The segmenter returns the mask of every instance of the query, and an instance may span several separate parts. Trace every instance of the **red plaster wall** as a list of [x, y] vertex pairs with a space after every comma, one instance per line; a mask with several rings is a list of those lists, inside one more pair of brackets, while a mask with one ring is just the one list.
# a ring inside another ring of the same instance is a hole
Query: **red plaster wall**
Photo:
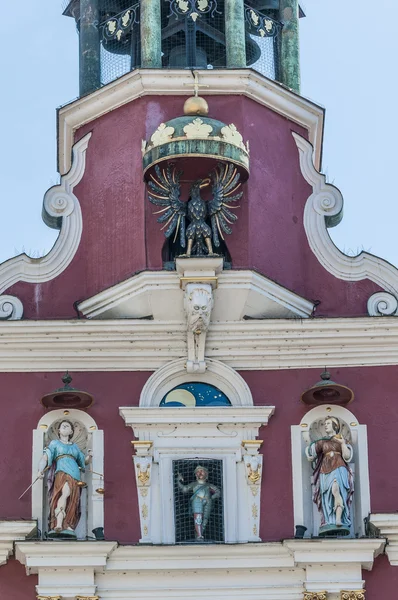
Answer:
[[[293, 371], [243, 372], [243, 376], [252, 390], [255, 405], [272, 404], [277, 407], [268, 427], [259, 434], [263, 440], [264, 468], [261, 527], [260, 535], [264, 541], [273, 541], [293, 536], [293, 502], [291, 464], [290, 426], [298, 423], [307, 411], [299, 399], [301, 392], [313, 384], [317, 376], [314, 370]], [[105, 434], [105, 537], [124, 543], [136, 543], [139, 538], [139, 528], [134, 477], [131, 459], [132, 429], [126, 428], [118, 410], [119, 406], [138, 404], [140, 392], [150, 373], [81, 373], [75, 376], [74, 384], [90, 391], [95, 396], [95, 404], [88, 410]], [[59, 385], [60, 374], [26, 373], [1, 373], [0, 378], [1, 399], [0, 406], [0, 421], [2, 425], [2, 435], [0, 439], [0, 480], [8, 494], [0, 494], [0, 518], [31, 518], [30, 494], [18, 501], [18, 497], [31, 481], [31, 461], [32, 431], [43, 414], [40, 397]], [[355, 390], [356, 398], [350, 408], [360, 423], [368, 425], [369, 456], [372, 512], [392, 512], [398, 509], [398, 478], [394, 476], [396, 457], [396, 427], [390, 425], [398, 422], [398, 407], [395, 382], [398, 375], [398, 367], [335, 369], [333, 378]]]
[[27, 578], [25, 567], [15, 560], [11, 559], [6, 564], [0, 567], [0, 596], [1, 600], [33, 600], [36, 596], [35, 586], [38, 584], [37, 575], [31, 575]]
[[[73, 303], [85, 299], [129, 277], [137, 271], [162, 268], [161, 254], [164, 238], [150, 204], [146, 199], [142, 175], [141, 139], [148, 139], [160, 123], [182, 114], [182, 97], [155, 97], [140, 98], [109, 113], [81, 128], [77, 133], [76, 140], [91, 131], [92, 135], [88, 149], [86, 172], [75, 192], [80, 201], [83, 215], [83, 234], [81, 243], [73, 262], [58, 278], [43, 284], [16, 284], [7, 291], [19, 297], [24, 302], [25, 318], [66, 318], [76, 316]], [[251, 176], [244, 188], [244, 196], [237, 212], [239, 219], [228, 242], [234, 268], [248, 268], [256, 270], [308, 299], [321, 301], [317, 314], [330, 316], [366, 314], [366, 300], [380, 288], [368, 281], [349, 283], [338, 280], [324, 270], [309, 249], [303, 226], [303, 209], [311, 190], [301, 175], [297, 150], [291, 131], [307, 136], [305, 130], [267, 108], [243, 96], [213, 96], [208, 98], [211, 116], [236, 125], [251, 146]]]

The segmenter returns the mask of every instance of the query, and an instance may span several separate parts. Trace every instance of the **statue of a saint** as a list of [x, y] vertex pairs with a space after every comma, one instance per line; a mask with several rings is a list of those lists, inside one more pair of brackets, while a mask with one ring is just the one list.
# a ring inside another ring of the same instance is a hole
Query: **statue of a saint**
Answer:
[[183, 477], [179, 473], [177, 477], [177, 485], [183, 494], [192, 493], [190, 500], [191, 512], [193, 516], [194, 522], [196, 540], [200, 541], [204, 539], [204, 532], [212, 510], [212, 505], [215, 500], [219, 498], [221, 494], [220, 489], [212, 484], [208, 483], [208, 469], [200, 465], [195, 468], [194, 473], [196, 481], [186, 485], [183, 484]]
[[80, 519], [80, 502], [81, 490], [84, 484], [81, 479], [81, 473], [92, 458], [92, 451], [89, 450], [86, 457], [76, 444], [71, 442], [74, 432], [74, 426], [69, 420], [63, 420], [58, 427], [58, 439], [51, 441], [48, 447], [44, 448], [44, 452], [39, 464], [38, 478], [43, 479], [45, 470], [49, 469], [48, 475], [49, 519], [49, 530], [48, 537], [65, 537], [76, 539], [75, 530]]
[[325, 426], [326, 437], [313, 442], [306, 448], [306, 456], [309, 461], [315, 463], [313, 477], [314, 492], [313, 499], [321, 515], [321, 525], [319, 531], [319, 536], [336, 535], [350, 535], [351, 519], [350, 510], [354, 489], [353, 475], [348, 463], [352, 460], [353, 454], [352, 448], [340, 434], [341, 426], [339, 419], [331, 416], [325, 420]]

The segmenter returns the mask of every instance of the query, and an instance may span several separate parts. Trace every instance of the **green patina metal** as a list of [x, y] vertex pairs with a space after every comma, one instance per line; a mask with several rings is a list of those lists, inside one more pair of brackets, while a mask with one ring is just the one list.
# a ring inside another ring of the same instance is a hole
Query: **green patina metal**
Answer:
[[[232, 143], [223, 139], [222, 129], [228, 127], [223, 122], [203, 116], [198, 117], [186, 116], [173, 119], [165, 123], [165, 127], [174, 129], [173, 135], [163, 143], [155, 144], [149, 142], [146, 146], [143, 158], [143, 167], [144, 173], [156, 164], [160, 162], [181, 158], [210, 158], [228, 161], [233, 163], [240, 167], [242, 181], [246, 180], [249, 174], [249, 155], [245, 146]], [[198, 122], [200, 119], [202, 126], [209, 126], [213, 129], [210, 134], [196, 137], [188, 137], [184, 129], [187, 125], [192, 125], [194, 121]]]
[[280, 19], [283, 24], [281, 46], [281, 82], [288, 87], [298, 93], [300, 93], [300, 73], [299, 50], [299, 9], [298, 0], [280, 0]]
[[161, 13], [160, 0], [141, 0], [140, 7], [141, 39], [141, 68], [161, 68]]
[[79, 88], [80, 96], [87, 95], [100, 87], [100, 37], [98, 24], [99, 22], [99, 0], [80, 0], [79, 42], [80, 47], [79, 80]]
[[243, 0], [225, 0], [225, 31], [226, 47], [227, 67], [232, 68], [246, 68], [246, 53], [245, 30], [244, 5]]

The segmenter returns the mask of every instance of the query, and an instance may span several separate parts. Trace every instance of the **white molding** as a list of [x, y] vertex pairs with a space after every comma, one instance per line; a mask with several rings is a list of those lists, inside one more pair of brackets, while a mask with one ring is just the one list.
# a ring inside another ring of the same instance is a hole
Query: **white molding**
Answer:
[[[95, 491], [104, 486], [104, 479], [97, 474], [104, 474], [104, 440], [103, 431], [98, 429], [96, 422], [87, 412], [75, 409], [68, 409], [66, 416], [64, 409], [48, 411], [39, 421], [37, 427], [33, 432], [32, 471], [32, 481], [36, 479], [39, 462], [43, 454], [44, 440], [45, 431], [55, 422], [61, 419], [65, 419], [82, 423], [88, 431], [89, 447], [93, 452], [91, 469], [97, 473], [90, 473], [90, 466], [86, 468], [84, 479], [87, 484], [84, 492], [87, 505], [87, 513], [82, 510], [82, 515], [87, 514], [87, 518], [81, 519], [76, 531], [77, 536], [84, 539], [88, 536], [93, 536], [92, 529], [99, 527], [104, 527], [104, 496]], [[32, 488], [31, 496], [32, 504], [32, 517], [37, 520], [39, 528], [42, 532], [46, 531], [44, 503], [46, 503], [45, 481], [38, 481]]]
[[[66, 359], [70, 371], [153, 371], [186, 355], [186, 335], [184, 322], [162, 322], [125, 319], [127, 320], [97, 320], [5, 321], [0, 323], [0, 372], [39, 372], [64, 371]], [[396, 365], [398, 353], [398, 321], [394, 319], [365, 318], [248, 320], [237, 322], [213, 322], [207, 337], [206, 358], [223, 362], [229, 367], [239, 370], [267, 370], [311, 368], [322, 369], [326, 363], [329, 368]]]
[[398, 296], [398, 269], [383, 259], [363, 251], [358, 256], [352, 257], [341, 252], [335, 245], [331, 239], [327, 229], [338, 224], [342, 217], [343, 203], [343, 198], [340, 191], [334, 186], [327, 183], [324, 175], [320, 173], [314, 165], [313, 148], [309, 142], [293, 131], [292, 133], [299, 151], [300, 165], [303, 176], [312, 188], [313, 192], [306, 202], [304, 213], [304, 225], [309, 245], [312, 251], [325, 269], [337, 278], [347, 281], [359, 281], [365, 279], [369, 279], [396, 297]]
[[[260, 427], [267, 425], [269, 419], [274, 412], [274, 406], [233, 406], [190, 408], [149, 407], [121, 407], [119, 411], [127, 426], [131, 426], [135, 437], [148, 448], [147, 458], [142, 458], [140, 447], [136, 442], [140, 456], [134, 457], [136, 476], [139, 463], [141, 470], [153, 458], [150, 469], [150, 486], [142, 497], [142, 486], [136, 486], [140, 506], [141, 540], [147, 543], [173, 544], [175, 540], [173, 491], [174, 487], [172, 461], [179, 459], [216, 459], [223, 463], [223, 483], [222, 496], [218, 501], [224, 504], [224, 540], [228, 543], [244, 543], [250, 541], [259, 541], [259, 510], [261, 498], [261, 486], [257, 485], [254, 490], [247, 483], [245, 458], [249, 451], [241, 445], [248, 440], [254, 441], [258, 435]], [[251, 450], [250, 460], [254, 462], [253, 452], [257, 452], [262, 442], [258, 442], [256, 451]], [[262, 461], [259, 456], [257, 471]], [[202, 375], [202, 381], [206, 381], [206, 375]]]
[[[157, 96], [178, 95], [187, 96], [193, 88], [193, 80], [191, 71], [187, 70], [152, 69], [144, 70], [137, 69], [112, 82], [89, 95], [60, 108], [58, 112], [58, 167], [61, 174], [67, 172], [70, 165], [70, 152], [74, 139], [74, 134], [77, 129], [103, 115], [143, 96]], [[200, 70], [200, 82], [207, 86], [205, 95], [244, 95], [280, 114], [309, 131], [309, 139], [315, 150], [315, 164], [319, 169], [321, 160], [324, 119], [324, 109], [310, 101], [290, 91], [277, 82], [271, 80], [252, 70], [247, 69], [239, 70], [215, 70]], [[181, 113], [184, 105], [181, 101]]]
[[[144, 271], [82, 302], [78, 306], [80, 312], [86, 317], [92, 319], [141, 318], [151, 316], [156, 320], [185, 320], [183, 301], [183, 291], [180, 284], [180, 273], [176, 271], [162, 271], [158, 272]], [[239, 271], [232, 270], [217, 273], [217, 287], [214, 291], [214, 307], [212, 313], [212, 321], [232, 321], [239, 320], [246, 316], [252, 318], [308, 318], [313, 312], [314, 304], [262, 275], [249, 270]], [[187, 260], [197, 262], [197, 259], [179, 259], [180, 263]]]
[[[119, 412], [127, 426], [131, 426], [136, 432], [146, 429], [157, 432], [158, 428], [164, 425], [176, 428], [193, 425], [200, 428], [216, 427], [235, 428], [243, 424], [249, 429], [258, 429], [262, 426], [267, 425], [269, 418], [274, 414], [275, 406], [219, 406], [211, 407], [144, 407], [120, 407]], [[205, 375], [202, 381], [206, 381]], [[221, 437], [218, 433], [215, 437]], [[254, 439], [255, 436], [246, 439]]]
[[36, 590], [38, 595], [47, 596], [62, 596], [62, 598], [75, 600], [76, 596], [94, 596], [97, 588], [95, 575], [103, 572], [106, 566], [107, 560], [117, 546], [117, 542], [98, 541], [94, 542], [74, 542], [70, 541], [64, 542], [45, 542], [22, 542], [15, 545], [16, 559], [25, 566], [27, 575], [38, 574], [38, 583]]
[[0, 321], [5, 320], [18, 320], [22, 319], [23, 313], [23, 305], [21, 301], [17, 297], [9, 295], [0, 295]]
[[205, 374], [201, 374], [187, 373], [185, 366], [185, 359], [179, 359], [168, 363], [158, 370], [148, 379], [141, 392], [139, 406], [142, 407], [158, 407], [163, 397], [175, 387], [183, 383], [193, 382], [192, 381], [205, 382], [219, 388], [229, 399], [233, 406], [253, 406], [253, 401], [251, 392], [248, 386], [242, 377], [233, 369], [222, 362], [209, 359], [207, 362], [207, 368]]
[[367, 306], [369, 316], [397, 316], [398, 312], [398, 301], [396, 297], [391, 294], [387, 292], [379, 292], [374, 294], [368, 299]]
[[310, 443], [309, 431], [312, 423], [328, 416], [334, 416], [345, 422], [350, 428], [352, 438], [353, 460], [350, 464], [354, 471], [353, 523], [352, 534], [360, 537], [365, 535], [364, 519], [368, 517], [371, 509], [370, 504], [370, 485], [368, 459], [367, 426], [360, 424], [354, 414], [345, 407], [327, 404], [310, 409], [302, 418], [299, 425], [291, 425], [292, 447], [292, 466], [293, 488], [294, 518], [294, 525], [303, 525], [307, 527], [306, 536], [318, 535], [316, 521], [318, 514], [317, 510], [314, 506], [312, 498], [311, 475], [311, 467], [304, 454], [305, 447]]
[[398, 513], [376, 513], [369, 516], [369, 521], [379, 530], [381, 535], [387, 539], [387, 544], [385, 548], [385, 552], [392, 566], [398, 566]]
[[0, 566], [6, 564], [8, 559], [13, 552], [13, 546], [15, 541], [22, 540], [34, 532], [37, 527], [37, 521], [11, 520], [0, 520]]
[[97, 595], [103, 600], [148, 600], [158, 597], [160, 592], [165, 600], [183, 600], [189, 597], [199, 600], [210, 590], [214, 600], [240, 600], [302, 600], [304, 591], [317, 591], [325, 589], [336, 594], [345, 589], [363, 589], [361, 568], [371, 569], [376, 555], [382, 550], [385, 540], [362, 539], [358, 540], [289, 540], [282, 543], [254, 543], [231, 545], [162, 545], [118, 546], [112, 542], [50, 543], [17, 543], [17, 557], [27, 568], [27, 573], [39, 573], [38, 593], [45, 595], [61, 595], [65, 598], [75, 598], [71, 595]]
[[74, 257], [79, 245], [83, 228], [81, 210], [79, 202], [73, 191], [84, 175], [86, 152], [91, 135], [90, 132], [72, 147], [73, 160], [72, 165], [68, 173], [62, 176], [60, 184], [52, 187], [46, 192], [43, 202], [43, 218], [49, 226], [60, 229], [59, 235], [53, 247], [48, 254], [38, 259], [33, 259], [25, 254], [21, 254], [0, 264], [0, 294], [19, 281], [31, 283], [43, 283], [56, 277], [65, 270]]

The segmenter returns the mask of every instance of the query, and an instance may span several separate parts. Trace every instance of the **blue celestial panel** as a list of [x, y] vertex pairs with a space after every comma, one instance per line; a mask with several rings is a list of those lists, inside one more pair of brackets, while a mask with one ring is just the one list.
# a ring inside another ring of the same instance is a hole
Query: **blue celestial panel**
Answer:
[[214, 386], [205, 383], [193, 382], [188, 382], [175, 387], [165, 395], [160, 403], [160, 407], [194, 407], [217, 406], [230, 406], [231, 403], [225, 394], [220, 390]]

